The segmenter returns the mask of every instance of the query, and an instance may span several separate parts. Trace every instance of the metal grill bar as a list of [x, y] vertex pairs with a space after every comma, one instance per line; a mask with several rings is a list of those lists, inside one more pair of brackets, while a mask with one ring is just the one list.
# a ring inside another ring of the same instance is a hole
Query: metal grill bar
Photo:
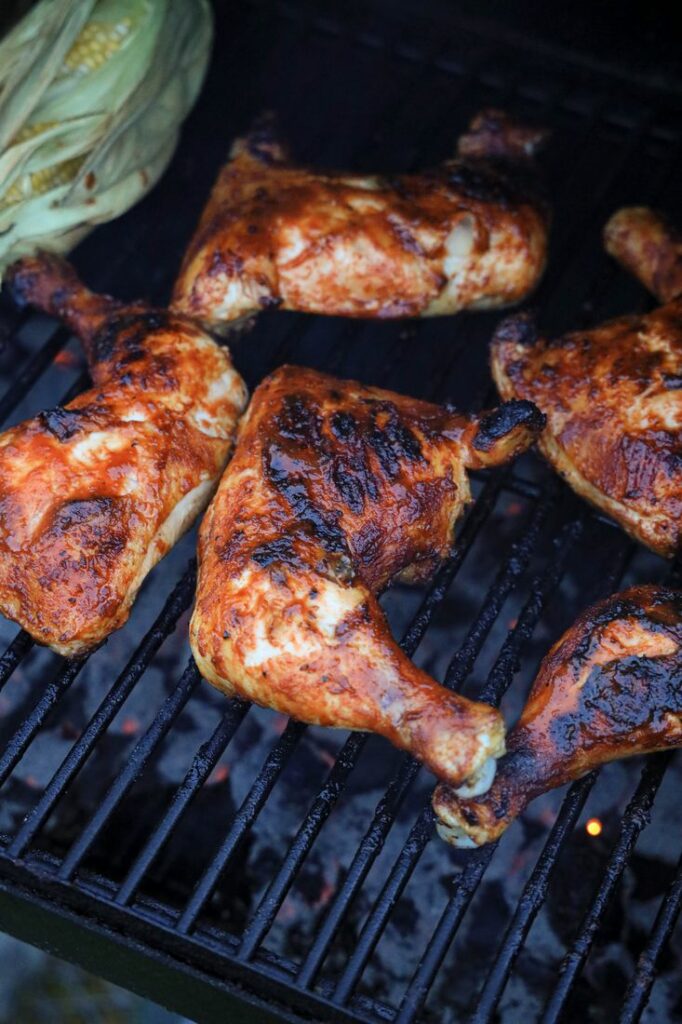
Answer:
[[26, 631], [21, 630], [15, 636], [5, 651], [0, 659], [0, 691], [2, 689], [11, 676], [18, 665], [31, 649], [35, 645], [32, 639]]
[[[391, 870], [389, 877], [365, 923], [353, 953], [350, 957], [334, 991], [334, 1002], [342, 1004], [348, 1001], [384, 929], [392, 909], [403, 890], [433, 832], [433, 814], [429, 801], [422, 810], [409, 835], [403, 850]], [[445, 684], [452, 687], [451, 679], [461, 684], [472, 667], [492, 624], [489, 611], [494, 607], [500, 608], [515, 581], [523, 571], [529, 560], [543, 521], [548, 513], [551, 499], [547, 497], [535, 510], [522, 539], [513, 546], [511, 554], [488, 593], [483, 608], [458, 653], [454, 656], [446, 673]], [[459, 664], [467, 666], [466, 673], [458, 669]]]
[[0, 424], [4, 423], [25, 397], [43, 373], [50, 365], [55, 357], [62, 349], [70, 338], [69, 332], [64, 328], [57, 328], [54, 332], [19, 373], [0, 400]]
[[[406, 991], [397, 1019], [400, 1024], [413, 1020], [421, 1008], [467, 908], [472, 899], [496, 848], [496, 842], [473, 858], [459, 880], [423, 957]], [[507, 933], [498, 958], [508, 958], [510, 966], [521, 947], [536, 912], [544, 899], [547, 881], [561, 850], [562, 842], [569, 834], [594, 782], [591, 775], [591, 781], [580, 780], [569, 790], [543, 852], [525, 889]], [[536, 586], [521, 614], [517, 628], [511, 633], [481, 695], [488, 702], [498, 704], [511, 682], [521, 642], [529, 637], [543, 608], [560, 579], [573, 544], [583, 529], [579, 520], [568, 524], [563, 538], [559, 538], [560, 549], [557, 553], [558, 572], [550, 570], [548, 577]], [[606, 583], [606, 588], [610, 589], [623, 570], [625, 558], [618, 561]], [[484, 992], [475, 1012], [479, 1013], [485, 997]], [[519, 643], [514, 643], [516, 632], [520, 637]], [[624, 551], [630, 551], [630, 545], [624, 545]]]
[[471, 1018], [471, 1024], [491, 1020], [513, 965], [524, 943], [533, 922], [546, 896], [549, 879], [557, 861], [564, 843], [573, 830], [597, 777], [596, 773], [591, 773], [572, 785], [561, 807], [550, 834], [518, 904], [502, 945]]
[[83, 659], [66, 662], [54, 680], [48, 684], [41, 698], [7, 743], [0, 759], [0, 787], [4, 784], [8, 776], [14, 768], [41, 727], [48, 715], [79, 673], [85, 663]]
[[9, 848], [9, 856], [21, 857], [75, 775], [82, 767], [100, 737], [108, 727], [168, 635], [174, 630], [181, 615], [185, 611], [193, 597], [196, 575], [195, 565], [192, 561], [169, 596], [161, 612], [83, 732], [53, 776], [38, 802], [28, 815]]
[[302, 723], [291, 720], [268, 756], [250, 791], [236, 815], [226, 836], [200, 880], [177, 925], [178, 932], [185, 934], [190, 932], [217, 882], [250, 827], [260, 811], [306, 728]]
[[[426, 996], [459, 923], [493, 855], [496, 844], [473, 857], [460, 878], [454, 895], [447, 906], [425, 956], [419, 966], [405, 994], [396, 1020], [412, 1020]], [[480, 698], [491, 703], [497, 703], [510, 683], [515, 669], [520, 647], [529, 638], [546, 602], [560, 579], [569, 553], [581, 530], [581, 524], [575, 521], [566, 528], [556, 562], [542, 581], [536, 583], [515, 627], [505, 642]], [[423, 815], [423, 822], [418, 822], [415, 834], [416, 849], [419, 856], [431, 833], [427, 828], [427, 819], [431, 810], [427, 807]]]
[[618, 839], [614, 847], [602, 880], [570, 951], [565, 956], [559, 969], [559, 976], [542, 1017], [542, 1024], [559, 1021], [574, 983], [587, 957], [600, 922], [629, 859], [630, 855], [641, 832], [649, 822], [651, 809], [666, 768], [672, 755], [665, 753], [654, 756], [645, 764], [639, 785], [622, 818]]
[[646, 1004], [655, 979], [657, 962], [672, 933], [682, 906], [682, 860], [681, 858], [674, 878], [662, 901], [653, 927], [648, 940], [638, 959], [635, 972], [629, 984], [619, 1019], [620, 1024], [635, 1024], [640, 1018]]
[[121, 905], [128, 903], [139, 885], [145, 873], [168, 839], [180, 818], [193, 798], [204, 783], [241, 723], [250, 706], [246, 701], [232, 700], [223, 718], [208, 741], [199, 749], [181, 785], [177, 790], [165, 815], [131, 868], [116, 896], [116, 902]]
[[343, 790], [348, 779], [367, 740], [367, 735], [354, 733], [346, 742], [337, 757], [336, 762], [289, 848], [286, 858], [258, 907], [251, 921], [244, 931], [238, 950], [238, 957], [251, 960], [268, 931], [298, 869]]
[[163, 704], [147, 731], [135, 746], [125, 766], [115, 780], [98, 809], [64, 858], [57, 874], [62, 881], [70, 880], [109, 818], [171, 727], [201, 680], [192, 658], [176, 687]]

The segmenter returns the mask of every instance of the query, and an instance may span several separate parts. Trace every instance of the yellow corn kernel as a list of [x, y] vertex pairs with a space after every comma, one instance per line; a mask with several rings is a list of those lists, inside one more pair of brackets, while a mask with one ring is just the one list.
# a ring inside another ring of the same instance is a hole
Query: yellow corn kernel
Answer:
[[133, 27], [133, 18], [124, 16], [115, 24], [93, 21], [86, 24], [66, 56], [58, 78], [62, 78], [68, 75], [84, 76], [96, 70], [108, 61], [113, 54], [118, 51]]
[[18, 144], [36, 136], [53, 127], [59, 122], [56, 121], [46, 121], [29, 124], [23, 126], [12, 140], [12, 145]]
[[81, 155], [58, 163], [51, 167], [41, 169], [30, 174], [22, 175], [0, 198], [0, 210], [30, 197], [40, 195], [51, 189], [67, 184], [73, 180], [81, 167], [85, 157]]

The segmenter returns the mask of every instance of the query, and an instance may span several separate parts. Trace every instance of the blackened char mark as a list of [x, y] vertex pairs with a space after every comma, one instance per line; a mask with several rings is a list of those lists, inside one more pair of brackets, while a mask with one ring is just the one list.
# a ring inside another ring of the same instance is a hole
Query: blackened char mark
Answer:
[[313, 402], [309, 401], [304, 394], [293, 393], [288, 395], [284, 398], [282, 408], [275, 420], [276, 429], [281, 436], [298, 444], [303, 448], [320, 453], [323, 445], [322, 428], [322, 420], [317, 405]]
[[37, 419], [44, 428], [61, 442], [69, 440], [82, 429], [87, 419], [82, 410], [70, 410], [59, 406], [49, 410], [45, 410], [38, 414]]
[[[330, 426], [333, 436], [340, 441], [347, 441], [358, 436], [358, 424], [355, 418], [348, 412], [344, 411], [340, 411], [333, 414], [330, 419]], [[332, 398], [340, 399], [338, 392], [332, 392]]]
[[478, 202], [495, 205], [506, 210], [530, 203], [545, 207], [546, 197], [537, 176], [530, 167], [523, 164], [514, 164], [499, 160], [484, 159], [476, 160], [457, 160], [448, 166], [446, 180], [448, 187], [462, 197]]
[[332, 469], [332, 479], [335, 487], [346, 506], [355, 514], [359, 514], [363, 511], [365, 502], [365, 492], [361, 480], [354, 475], [350, 465], [346, 460], [336, 460]]
[[352, 413], [342, 410], [332, 414], [329, 421], [329, 429], [338, 446], [332, 458], [331, 479], [341, 498], [352, 512], [358, 514], [363, 511], [366, 499], [372, 502], [378, 501], [380, 493], [380, 481], [372, 469], [369, 452], [367, 431]]
[[244, 146], [249, 154], [265, 166], [271, 166], [283, 162], [287, 157], [287, 152], [283, 143], [278, 140], [276, 118], [273, 112], [267, 110], [254, 121], [245, 138], [240, 144]]
[[275, 443], [266, 447], [264, 454], [264, 468], [266, 477], [286, 500], [296, 521], [301, 524], [320, 544], [329, 553], [343, 554], [347, 553], [347, 546], [344, 534], [339, 524], [341, 514], [339, 510], [328, 511], [318, 506], [308, 492], [307, 481], [302, 470], [292, 469], [292, 459]]
[[682, 713], [682, 662], [677, 654], [655, 658], [631, 656], [603, 665], [595, 665], [580, 691], [578, 714], [573, 710], [565, 716], [555, 716], [550, 727], [550, 737], [557, 751], [563, 756], [570, 756], [577, 747], [589, 746], [603, 738], [613, 742], [629, 736], [635, 729], [648, 728], [663, 736], [667, 728], [666, 715]]
[[265, 569], [274, 563], [283, 564], [293, 567], [298, 567], [300, 562], [295, 553], [292, 536], [277, 537], [258, 546], [251, 553], [252, 560]]
[[[383, 401], [372, 403], [373, 426], [369, 428], [366, 441], [376, 454], [382, 468], [390, 480], [398, 476], [403, 458], [411, 462], [424, 461], [419, 439], [402, 421], [396, 408], [392, 403]], [[386, 420], [381, 426], [378, 422], [379, 418]]]
[[143, 342], [146, 337], [158, 330], [168, 328], [170, 324], [170, 316], [164, 311], [152, 311], [148, 312], [135, 312], [113, 317], [96, 333], [92, 345], [95, 362], [107, 362], [121, 349], [129, 356], [135, 351], [137, 359], [143, 352]]
[[503, 404], [482, 419], [473, 441], [473, 447], [480, 451], [489, 451], [501, 439], [507, 436], [520, 427], [525, 425], [532, 433], [539, 434], [544, 427], [547, 419], [532, 402], [525, 400], [513, 400]]

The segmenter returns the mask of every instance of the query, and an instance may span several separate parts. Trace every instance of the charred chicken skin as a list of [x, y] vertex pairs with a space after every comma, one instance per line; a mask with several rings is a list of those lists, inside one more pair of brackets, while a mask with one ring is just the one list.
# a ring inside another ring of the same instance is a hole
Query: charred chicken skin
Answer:
[[229, 162], [222, 169], [186, 255], [173, 296], [174, 307], [217, 330], [269, 307], [352, 317], [390, 318], [451, 313], [461, 309], [496, 308], [521, 301], [535, 286], [544, 269], [547, 243], [547, 210], [538, 195], [532, 157], [543, 136], [539, 131], [515, 124], [500, 112], [488, 111], [475, 118], [467, 134], [459, 139], [458, 156], [429, 172], [392, 177], [315, 172], [292, 164], [267, 124], [234, 144]]
[[0, 611], [26, 629], [36, 640], [67, 656], [81, 655], [125, 622], [137, 591], [148, 572], [186, 530], [211, 498], [231, 450], [238, 418], [246, 403], [246, 390], [227, 353], [195, 325], [179, 315], [137, 304], [125, 305], [86, 290], [68, 264], [52, 255], [23, 259], [10, 270], [6, 280], [16, 301], [61, 318], [80, 338], [86, 350], [93, 387], [65, 406], [48, 410], [0, 435]]
[[191, 646], [203, 676], [227, 694], [235, 693], [309, 723], [376, 732], [421, 759], [436, 775], [458, 785], [468, 778], [473, 792], [488, 785], [504, 745], [503, 720], [496, 710], [452, 694], [416, 667], [394, 642], [376, 596], [393, 580], [416, 581], [427, 579], [451, 548], [455, 524], [470, 495], [466, 469], [503, 463], [530, 445], [542, 427], [542, 417], [529, 402], [512, 402], [480, 418], [468, 417], [438, 406], [305, 369], [284, 366], [261, 383], [240, 426], [235, 453], [202, 524], [199, 546], [200, 568], [196, 606], [190, 628]]
[[667, 303], [645, 315], [624, 316], [591, 330], [573, 332], [553, 342], [540, 338], [529, 315], [508, 317], [497, 329], [492, 346], [492, 372], [503, 399], [522, 398], [534, 401], [547, 416], [547, 426], [538, 444], [544, 454], [575, 491], [617, 521], [629, 534], [659, 554], [670, 558], [680, 551], [682, 540], [682, 261], [673, 231], [653, 212], [637, 208], [618, 212], [608, 224], [605, 233], [607, 249]]
[[434, 792], [433, 803], [441, 836], [458, 847], [474, 847], [497, 839], [528, 803], [543, 792], [579, 778], [605, 762], [682, 745], [682, 592], [655, 586], [637, 586], [602, 601], [585, 612], [548, 653], [541, 666], [520, 721], [507, 737], [507, 754], [500, 760], [493, 785], [484, 796], [461, 798], [451, 787], [439, 785]]

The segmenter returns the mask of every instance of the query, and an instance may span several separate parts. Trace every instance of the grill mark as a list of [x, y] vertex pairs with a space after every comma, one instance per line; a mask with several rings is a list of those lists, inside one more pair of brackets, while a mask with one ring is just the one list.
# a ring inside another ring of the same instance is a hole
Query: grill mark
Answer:
[[254, 549], [251, 553], [251, 559], [264, 568], [276, 563], [283, 563], [292, 567], [297, 567], [300, 563], [293, 546], [293, 538], [289, 536], [284, 536], [265, 542]]
[[362, 513], [365, 503], [365, 493], [361, 481], [353, 475], [348, 464], [342, 460], [338, 460], [332, 470], [332, 480], [339, 494], [351, 512], [358, 514]]
[[110, 319], [96, 334], [91, 345], [96, 363], [110, 361], [117, 349], [122, 348], [128, 353], [136, 351], [143, 352], [141, 344], [145, 337], [158, 330], [168, 328], [171, 322], [171, 316], [163, 310], [159, 311], [129, 313]]
[[285, 499], [289, 505], [294, 516], [315, 539], [330, 553], [340, 554], [348, 552], [344, 534], [339, 524], [341, 513], [337, 510], [329, 512], [320, 508], [310, 499], [302, 472], [289, 470], [293, 462], [277, 444], [271, 444], [264, 452], [264, 468], [266, 477]]
[[[383, 470], [390, 479], [395, 479], [400, 470], [401, 459], [405, 458], [412, 462], [423, 461], [421, 445], [418, 439], [400, 419], [395, 406], [388, 402], [376, 402], [372, 410], [374, 424], [367, 432], [367, 443], [375, 452]], [[386, 423], [380, 427], [376, 420], [383, 414], [387, 416]]]
[[87, 417], [82, 410], [71, 410], [58, 406], [52, 409], [41, 412], [36, 416], [42, 427], [61, 442], [69, 440], [81, 430]]

